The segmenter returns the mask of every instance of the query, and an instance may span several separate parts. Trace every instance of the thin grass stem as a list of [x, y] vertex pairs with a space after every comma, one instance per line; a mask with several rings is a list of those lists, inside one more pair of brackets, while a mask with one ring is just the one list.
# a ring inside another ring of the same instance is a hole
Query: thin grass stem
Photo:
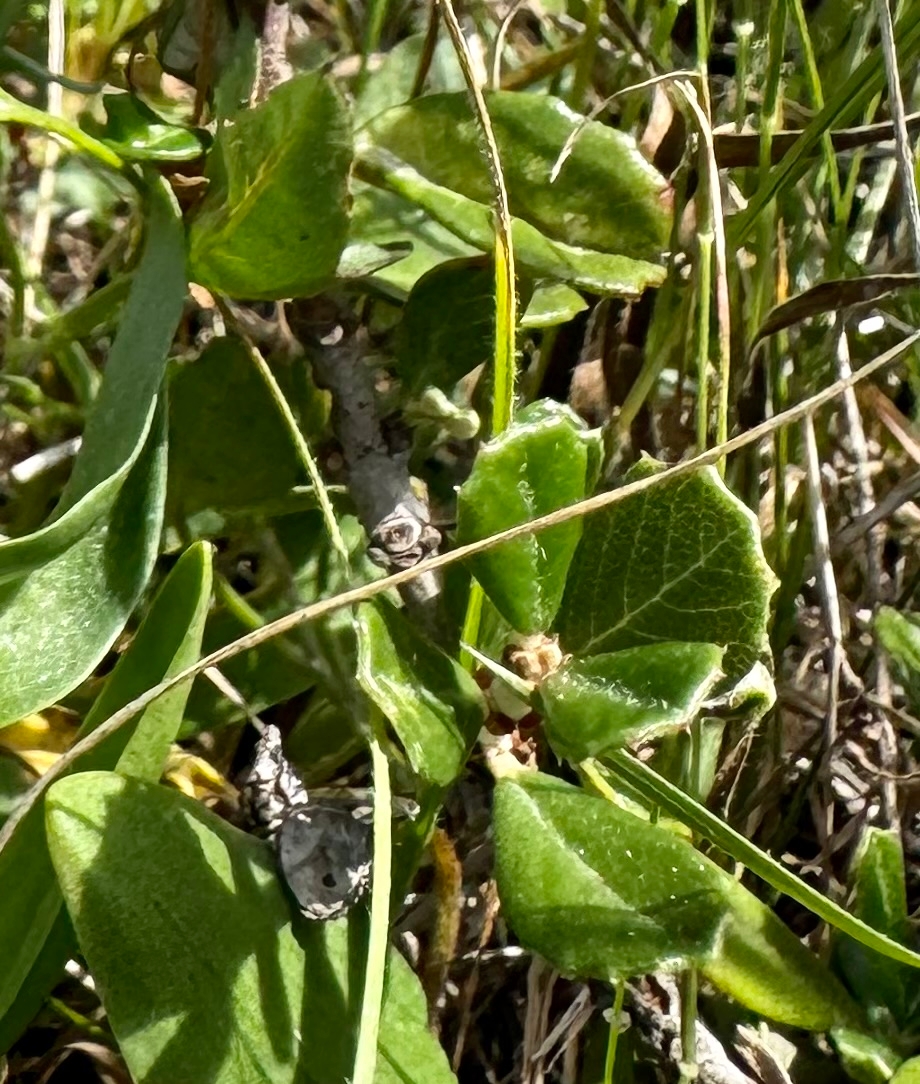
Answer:
[[384, 750], [383, 720], [378, 708], [371, 706], [371, 735], [369, 740], [374, 786], [373, 829], [373, 875], [370, 912], [370, 929], [361, 1018], [354, 1067], [353, 1084], [374, 1084], [377, 1060], [377, 1050], [389, 941], [389, 915], [392, 873], [392, 802], [388, 759]]
[[626, 981], [621, 978], [615, 984], [614, 1004], [611, 1011], [604, 1071], [604, 1084], [613, 1084], [616, 1066], [619, 1038], [621, 1031], [621, 1019], [625, 997]]

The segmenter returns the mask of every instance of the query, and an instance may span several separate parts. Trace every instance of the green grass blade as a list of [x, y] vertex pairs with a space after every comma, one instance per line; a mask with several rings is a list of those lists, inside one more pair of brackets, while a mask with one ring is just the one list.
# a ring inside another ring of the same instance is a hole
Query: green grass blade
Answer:
[[920, 968], [920, 955], [879, 933], [807, 885], [799, 878], [669, 781], [625, 751], [617, 751], [604, 758], [612, 770], [644, 799], [684, 824], [744, 865], [775, 889], [791, 897], [828, 923], [867, 947], [909, 966]]
[[[881, 50], [873, 50], [855, 70], [806, 128], [787, 155], [763, 180], [750, 200], [746, 209], [732, 220], [733, 241], [738, 244], [745, 239], [758, 220], [762, 209], [781, 192], [797, 182], [807, 170], [812, 153], [817, 149], [825, 133], [835, 123], [844, 124], [866, 105], [869, 99], [884, 87], [885, 72]], [[920, 7], [911, 4], [896, 28], [896, 45], [901, 63], [908, 64], [920, 46]]]

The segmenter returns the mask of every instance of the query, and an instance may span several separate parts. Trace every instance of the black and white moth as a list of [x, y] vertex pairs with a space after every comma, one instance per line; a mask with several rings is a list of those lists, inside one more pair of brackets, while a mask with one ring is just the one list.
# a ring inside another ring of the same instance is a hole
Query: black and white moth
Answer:
[[372, 811], [367, 802], [348, 796], [310, 800], [305, 787], [284, 754], [280, 731], [272, 725], [266, 725], [256, 746], [253, 763], [241, 779], [241, 798], [245, 811], [260, 833], [273, 840], [280, 875], [303, 914], [312, 920], [329, 920], [343, 916], [361, 897], [369, 885], [372, 854]]

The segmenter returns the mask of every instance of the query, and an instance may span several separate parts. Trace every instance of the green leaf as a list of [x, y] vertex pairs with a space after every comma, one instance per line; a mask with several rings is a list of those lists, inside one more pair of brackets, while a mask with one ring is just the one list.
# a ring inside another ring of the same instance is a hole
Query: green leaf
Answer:
[[[198, 542], [189, 547], [179, 559], [164, 582], [126, 652], [122, 656], [81, 726], [78, 738], [84, 737], [126, 704], [164, 679], [184, 670], [198, 659], [211, 600], [212, 578], [211, 560], [212, 548], [208, 543]], [[157, 699], [144, 711], [136, 725], [130, 725], [113, 737], [111, 750], [119, 750], [117, 763], [119, 772], [153, 780], [158, 779], [172, 744], [177, 739], [192, 682], [184, 682]], [[86, 768], [107, 768], [113, 762], [107, 741], [100, 746], [98, 754], [87, 753]]]
[[587, 304], [578, 292], [561, 283], [549, 284], [540, 283], [536, 286], [529, 302], [524, 309], [520, 322], [522, 328], [544, 328], [566, 323], [587, 308]]
[[209, 161], [210, 188], [190, 227], [191, 277], [208, 287], [236, 297], [271, 299], [315, 294], [332, 282], [348, 231], [348, 178], [352, 155], [349, 115], [335, 88], [319, 74], [300, 75], [276, 88], [262, 105], [239, 114], [219, 131]]
[[[479, 449], [471, 474], [458, 493], [458, 544], [465, 545], [582, 499], [593, 488], [599, 455], [597, 434], [588, 432], [572, 410], [546, 399], [518, 413], [509, 429]], [[501, 615], [520, 633], [544, 632], [552, 622], [561, 601], [568, 569], [582, 532], [582, 520], [574, 519], [532, 536], [522, 538], [469, 560], [470, 568]]]
[[[196, 360], [176, 368], [170, 383], [169, 508], [184, 518], [207, 507], [221, 510], [236, 509], [286, 496], [304, 477], [303, 467], [266, 385], [252, 363], [242, 343], [229, 337], [212, 342]], [[296, 394], [289, 400], [296, 409]], [[313, 389], [314, 401], [320, 395]]]
[[133, 1077], [151, 1084], [180, 1080], [237, 1081], [290, 1081], [297, 1058], [296, 1032], [304, 978], [302, 955], [290, 928], [290, 912], [278, 888], [268, 846], [218, 823], [216, 818], [175, 793], [107, 773], [92, 772], [58, 781], [46, 799], [48, 844], [82, 950], [93, 973], [112, 1028]]
[[[565, 651], [587, 656], [660, 641], [716, 643], [726, 648], [723, 666], [728, 680], [739, 680], [765, 652], [769, 602], [776, 581], [763, 555], [757, 521], [748, 509], [730, 493], [714, 469], [707, 468], [668, 484], [654, 487], [588, 517], [567, 585], [556, 625]], [[647, 459], [627, 476], [627, 481], [663, 467]]]
[[[178, 208], [166, 182], [154, 180], [148, 191], [146, 242], [106, 365], [105, 377], [89, 417], [74, 469], [50, 524], [27, 536], [0, 543], [0, 583], [25, 576], [62, 554], [109, 513], [144, 447], [165, 370], [167, 353], [180, 318], [186, 290], [184, 237]], [[49, 699], [28, 709], [23, 714], [49, 703]]]
[[[875, 1038], [862, 1032], [847, 1028], [834, 1028], [829, 1035], [848, 1078], [861, 1084], [886, 1084], [897, 1079], [900, 1074], [895, 1071], [901, 1059], [893, 1050]], [[916, 1080], [920, 1084], [920, 1075]]]
[[358, 241], [346, 245], [343, 251], [336, 270], [336, 278], [351, 281], [366, 279], [404, 259], [412, 253], [412, 245], [408, 242], [395, 242], [384, 247], [370, 242]]
[[[144, 448], [143, 438], [122, 466], [47, 525], [25, 536], [0, 542], [0, 584], [23, 580], [28, 574], [48, 564], [63, 554], [109, 514]], [[148, 435], [149, 425], [141, 437]]]
[[151, 180], [148, 196], [145, 247], [106, 363], [104, 379], [85, 427], [81, 449], [57, 512], [69, 507], [118, 470], [134, 455], [163, 381], [167, 356], [181, 316], [187, 287], [185, 275], [185, 247], [180, 212], [168, 184], [161, 179]]
[[62, 312], [53, 313], [41, 326], [36, 335], [17, 341], [16, 347], [23, 352], [23, 357], [37, 363], [44, 352], [67, 348], [73, 345], [74, 341], [88, 337], [94, 330], [111, 327], [128, 294], [133, 278], [133, 270], [124, 273], [96, 289], [85, 300]]
[[[740, 244], [748, 235], [764, 209], [775, 196], [796, 184], [809, 168], [809, 157], [817, 148], [824, 133], [835, 127], [842, 127], [863, 108], [885, 85], [885, 67], [881, 50], [871, 48], [864, 59], [846, 78], [835, 87], [826, 102], [809, 123], [790, 150], [776, 166], [762, 174], [757, 188], [742, 211], [730, 219], [730, 239]], [[906, 64], [920, 48], [920, 12], [908, 5], [895, 28], [897, 54], [901, 64]]]
[[[375, 116], [412, 98], [412, 92], [425, 51], [425, 33], [419, 33], [404, 39], [382, 55], [380, 66], [368, 74], [366, 81], [357, 96], [355, 104], [355, 127], [360, 127]], [[441, 36], [436, 45], [427, 70], [426, 91], [461, 90], [464, 86], [463, 76], [449, 40]]]
[[[458, 380], [478, 366], [491, 360], [494, 350], [495, 324], [495, 275], [493, 262], [489, 257], [479, 256], [445, 262], [422, 276], [413, 288], [406, 303], [395, 340], [396, 368], [409, 394], [416, 394], [428, 385], [449, 391]], [[520, 283], [522, 307], [527, 305], [532, 289], [530, 282]]]
[[702, 973], [720, 989], [760, 1015], [798, 1027], [820, 1032], [840, 1023], [857, 1027], [862, 1015], [834, 976], [788, 929], [773, 912], [729, 875], [722, 870], [727, 908], [717, 952], [700, 964]]
[[890, 1084], [920, 1084], [920, 1058], [912, 1058], [902, 1064], [895, 1074], [890, 1078]]
[[875, 930], [811, 887], [682, 790], [624, 750], [613, 750], [607, 754], [607, 762], [614, 772], [647, 807], [659, 809], [691, 829], [701, 838], [707, 839], [778, 891], [789, 896], [832, 925], [878, 953], [916, 968], [920, 968], [920, 955]]
[[[852, 909], [854, 914], [875, 929], [898, 942], [910, 945], [903, 850], [899, 834], [870, 826], [865, 829], [850, 866], [850, 883], [853, 890]], [[912, 970], [874, 952], [850, 938], [838, 936], [835, 947], [836, 962], [855, 998], [866, 1008], [870, 1021], [878, 1032], [891, 1032], [907, 1026], [915, 1013], [917, 988], [916, 977]]]
[[21, 579], [0, 586], [0, 641], [5, 646], [0, 658], [0, 726], [7, 725], [62, 698], [90, 674], [123, 629], [147, 583], [157, 558], [162, 525], [166, 478], [166, 437], [165, 410], [159, 409], [142, 452], [109, 511], [65, 551]]
[[[62, 900], [55, 877], [54, 883], [59, 905], [57, 915], [24, 981], [15, 990], [15, 998], [7, 1012], [0, 1017], [0, 1054], [6, 1053], [23, 1034], [36, 1017], [52, 991], [64, 979], [66, 962], [78, 953], [76, 938], [66, 910], [61, 904]], [[46, 857], [42, 868], [48, 860], [43, 823], [41, 838]], [[3, 983], [5, 997], [9, 979]], [[51, 877], [56, 876], [48, 865]]]
[[541, 683], [538, 694], [544, 709], [547, 735], [557, 754], [576, 763], [636, 741], [648, 740], [690, 725], [721, 675], [722, 649], [711, 644], [663, 643], [623, 650], [619, 652], [570, 660]]
[[385, 602], [372, 602], [360, 606], [358, 614], [358, 679], [363, 689], [389, 720], [403, 745], [413, 769], [426, 780], [444, 788], [458, 776], [487, 714], [482, 693], [472, 677], [455, 661], [426, 639], [395, 607]]
[[768, 909], [686, 841], [608, 802], [546, 775], [522, 772], [498, 780], [495, 802], [495, 828], [499, 893], [510, 924], [524, 946], [540, 953], [564, 973], [610, 980], [661, 968], [675, 970], [696, 963], [712, 981], [753, 1010], [783, 1022], [818, 1030], [854, 1019], [856, 1011], [832, 977]]
[[[60, 917], [62, 898], [50, 860], [45, 835], [43, 794], [33, 792], [19, 811], [17, 823], [0, 837], [0, 879], [9, 889], [0, 895], [0, 955], [6, 964], [0, 975], [0, 1035], [17, 1036], [9, 1018], [16, 1017], [24, 986], [31, 985], [48, 993], [67, 957], [63, 954], [72, 941], [67, 920]], [[211, 547], [198, 543], [185, 552], [167, 578], [127, 650], [123, 654], [81, 727], [82, 738], [134, 697], [197, 660], [211, 592]], [[190, 686], [177, 686], [149, 707], [141, 716], [74, 761], [72, 772], [119, 766], [120, 770], [157, 780], [179, 727]]]
[[496, 786], [494, 823], [499, 893], [510, 925], [525, 946], [539, 953], [566, 974], [612, 980], [665, 966], [677, 969], [713, 951], [723, 916], [721, 886], [715, 867], [704, 861], [676, 837], [625, 812], [615, 806], [549, 776], [522, 773], [500, 779]]
[[[664, 178], [642, 158], [631, 136], [595, 121], [585, 125], [557, 180], [550, 184], [550, 174], [559, 153], [583, 119], [557, 99], [544, 95], [493, 91], [485, 99], [498, 145], [512, 215], [531, 224], [549, 239], [584, 248], [654, 261], [668, 248], [671, 218], [671, 192]], [[376, 145], [407, 164], [432, 183], [485, 205], [491, 201], [491, 184], [480, 147], [478, 128], [465, 93], [426, 95], [375, 117], [364, 130]]]
[[[666, 275], [665, 268], [645, 260], [587, 249], [547, 238], [534, 226], [518, 217], [512, 220], [512, 237], [517, 268], [535, 279], [544, 278], [560, 280], [596, 293], [636, 299], [646, 288], [661, 285]], [[360, 145], [356, 166], [357, 175], [363, 180], [386, 188], [407, 201], [402, 215], [412, 221], [411, 204], [421, 207], [433, 220], [482, 252], [491, 251], [494, 246], [494, 225], [490, 206], [433, 183], [389, 152], [364, 142]], [[413, 227], [417, 233], [421, 227], [417, 222]]]
[[[105, 773], [87, 773], [57, 782], [48, 794], [48, 834], [54, 860], [80, 942], [132, 1076], [146, 1084], [174, 1084], [178, 1079], [233, 1084], [309, 1080], [330, 1084], [349, 1076], [361, 993], [363, 942], [360, 914], [348, 923], [297, 923], [296, 935], [291, 926], [291, 908], [277, 881], [270, 845], [240, 832], [177, 792]], [[379, 1045], [378, 1080], [391, 1084], [443, 1084], [453, 1080], [443, 1053], [427, 1029], [423, 999], [416, 979], [398, 953], [391, 953]]]
[[878, 639], [895, 661], [904, 681], [911, 705], [915, 711], [920, 704], [920, 620], [916, 614], [900, 612], [892, 607], [882, 606], [875, 617], [874, 628]]
[[406, 257], [378, 271], [374, 276], [374, 283], [388, 295], [402, 301], [422, 275], [446, 261], [459, 257], [476, 255], [476, 249], [460, 240], [456, 234], [430, 218], [422, 209], [387, 191], [355, 180], [353, 184], [353, 201], [349, 237], [349, 245], [374, 245], [382, 247], [408, 244], [412, 252]]
[[107, 124], [93, 133], [126, 161], [152, 161], [177, 162], [194, 160], [203, 154], [207, 145], [201, 134], [188, 128], [167, 122], [132, 94], [103, 94], [103, 102], [107, 115]]
[[0, 87], [0, 123], [29, 125], [55, 134], [65, 139], [79, 149], [93, 156], [102, 163], [112, 169], [119, 170], [124, 169], [124, 163], [116, 153], [103, 143], [84, 132], [80, 128], [61, 118], [54, 116], [48, 112], [21, 102]]

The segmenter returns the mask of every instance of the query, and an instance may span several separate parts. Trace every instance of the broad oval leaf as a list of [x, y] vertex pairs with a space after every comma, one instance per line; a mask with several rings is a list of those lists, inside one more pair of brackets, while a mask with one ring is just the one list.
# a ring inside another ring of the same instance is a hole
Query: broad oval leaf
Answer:
[[455, 661], [430, 642], [392, 605], [382, 600], [360, 606], [357, 622], [358, 644], [358, 679], [363, 689], [389, 720], [399, 737], [414, 770], [427, 781], [443, 787], [448, 785], [459, 775], [487, 713], [482, 693], [473, 678]]
[[558, 755], [577, 762], [635, 741], [646, 740], [688, 726], [698, 714], [704, 701], [722, 675], [723, 649], [711, 644], [665, 643], [626, 649], [615, 653], [572, 659], [546, 678], [538, 688], [544, 712], [547, 735]]
[[[57, 980], [73, 944], [68, 921], [61, 911], [62, 897], [51, 863], [45, 833], [43, 792], [34, 792], [23, 800], [31, 804], [18, 810], [15, 824], [0, 834], [0, 880], [9, 887], [0, 896], [0, 956], [6, 964], [0, 975], [0, 1040], [16, 1039], [16, 1020], [24, 1025], [19, 1012], [23, 991], [34, 986], [44, 998]], [[211, 593], [210, 545], [199, 543], [189, 548], [169, 574], [127, 650], [122, 655], [84, 721], [79, 737], [86, 735], [135, 696], [197, 660]], [[73, 771], [119, 766], [120, 770], [157, 780], [170, 746], [177, 736], [190, 686], [177, 686], [145, 710], [143, 714], [75, 761]]]
[[[220, 511], [239, 509], [286, 496], [299, 483], [306, 480], [304, 469], [267, 387], [239, 340], [223, 337], [210, 344], [195, 361], [177, 367], [170, 381], [169, 509], [185, 517], [209, 507]], [[320, 393], [306, 385], [307, 396], [289, 395], [292, 407], [304, 406], [300, 416], [308, 423], [314, 419], [302, 417], [320, 402]]]
[[[551, 239], [529, 222], [516, 217], [512, 219], [512, 237], [516, 266], [534, 278], [556, 279], [596, 293], [636, 299], [648, 287], [661, 285], [667, 272], [663, 266], [619, 253], [607, 253]], [[358, 177], [404, 198], [402, 217], [412, 220], [412, 203], [423, 209], [437, 223], [480, 251], [489, 253], [494, 247], [494, 219], [490, 206], [434, 183], [388, 151], [365, 142], [360, 145], [356, 166]], [[393, 239], [423, 232], [420, 223], [408, 225], [406, 233], [397, 233]]]
[[[410, 393], [416, 393], [430, 385], [449, 391], [458, 380], [478, 366], [491, 360], [494, 350], [495, 324], [495, 278], [494, 263], [490, 258], [481, 256], [446, 262], [427, 273], [415, 284], [406, 303], [395, 339], [396, 364], [399, 375]], [[518, 283], [521, 309], [526, 307], [532, 292], [532, 285], [525, 281]]]
[[[533, 404], [518, 414], [508, 429], [479, 449], [471, 474], [458, 493], [458, 544], [468, 544], [582, 499], [593, 488], [599, 460], [599, 437], [588, 430], [569, 408], [548, 400]], [[470, 568], [501, 615], [519, 632], [530, 634], [545, 631], [553, 620], [563, 595], [567, 571], [582, 532], [581, 519], [576, 519], [514, 541], [469, 560]]]
[[714, 866], [704, 861], [676, 837], [637, 818], [566, 783], [547, 776], [523, 773], [499, 779], [496, 789], [494, 822], [499, 893], [510, 925], [525, 946], [538, 952], [564, 973], [610, 980], [667, 966], [676, 969], [699, 960], [714, 949], [724, 913], [721, 885]]
[[[668, 246], [671, 217], [671, 195], [666, 180], [642, 158], [631, 136], [594, 121], [585, 125], [556, 182], [550, 183], [550, 173], [567, 140], [583, 120], [561, 101], [546, 95], [494, 91], [485, 98], [497, 142], [512, 215], [533, 225], [548, 238], [582, 248], [655, 261]], [[429, 181], [486, 205], [491, 200], [491, 183], [481, 149], [479, 130], [466, 93], [430, 94], [376, 116], [365, 129], [376, 144], [409, 165]]]
[[352, 160], [351, 135], [347, 109], [333, 86], [318, 73], [298, 76], [276, 88], [262, 105], [242, 112], [219, 130], [208, 164], [211, 187], [190, 227], [191, 276], [204, 285], [235, 297], [270, 299], [312, 295], [331, 283], [346, 241], [348, 225], [348, 175]]
[[609, 980], [660, 968], [677, 969], [695, 963], [717, 985], [755, 1011], [796, 1026], [820, 1030], [854, 1021], [859, 1015], [835, 980], [765, 906], [683, 839], [610, 803], [554, 778], [521, 771], [500, 779], [496, 787], [495, 824], [498, 887], [510, 924], [522, 942], [565, 973]]
[[[335, 923], [292, 922], [292, 909], [278, 882], [270, 846], [231, 827], [204, 808], [174, 791], [107, 773], [86, 773], [56, 782], [47, 798], [49, 844], [74, 925], [117, 1039], [134, 1078], [148, 1084], [173, 1084], [180, 1079], [220, 1084], [292, 1084], [296, 1079], [331, 1084], [350, 1076], [361, 998], [362, 916]], [[416, 979], [398, 953], [391, 952], [379, 1040], [377, 1079], [388, 1084], [447, 1084], [454, 1081], [443, 1052], [427, 1029], [423, 998]]]
[[[738, 681], [765, 652], [769, 602], [776, 582], [763, 554], [757, 521], [748, 508], [730, 493], [714, 469], [709, 468], [654, 487], [594, 513], [587, 519], [556, 623], [564, 650], [581, 655], [607, 653], [642, 644], [671, 641], [715, 643], [726, 648], [723, 666], [728, 680]], [[664, 468], [647, 459], [627, 475], [627, 481]]]

